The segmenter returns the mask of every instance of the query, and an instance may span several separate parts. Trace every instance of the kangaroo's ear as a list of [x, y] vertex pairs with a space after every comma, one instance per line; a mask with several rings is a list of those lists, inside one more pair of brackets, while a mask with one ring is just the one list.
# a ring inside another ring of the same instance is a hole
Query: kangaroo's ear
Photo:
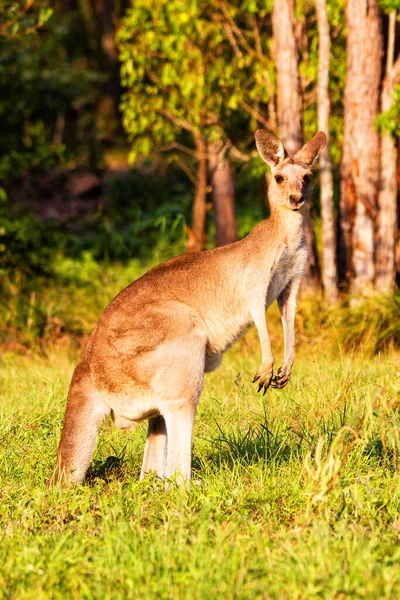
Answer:
[[302, 149], [296, 153], [296, 154], [293, 158], [295, 163], [299, 163], [308, 167], [311, 167], [314, 162], [318, 159], [318, 156], [325, 146], [327, 141], [326, 133], [320, 131], [308, 142], [304, 145]]
[[255, 133], [255, 137], [257, 149], [261, 157], [271, 168], [275, 168], [284, 160], [287, 155], [283, 144], [279, 138], [265, 130], [257, 130]]

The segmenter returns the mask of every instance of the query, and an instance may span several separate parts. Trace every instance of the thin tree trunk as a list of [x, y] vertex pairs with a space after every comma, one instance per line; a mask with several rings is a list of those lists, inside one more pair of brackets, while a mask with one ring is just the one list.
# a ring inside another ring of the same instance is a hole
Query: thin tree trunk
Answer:
[[347, 291], [350, 286], [350, 281], [353, 273], [352, 252], [352, 231], [354, 223], [355, 207], [355, 188], [353, 179], [350, 174], [351, 168], [349, 159], [350, 147], [344, 138], [340, 168], [340, 187], [339, 218], [337, 224], [338, 264], [338, 271], [339, 285], [341, 289]]
[[115, 3], [111, 0], [95, 0], [94, 6], [97, 19], [98, 26], [101, 32], [101, 43], [107, 65], [109, 77], [108, 85], [112, 98], [114, 106], [114, 113], [119, 123], [119, 115], [119, 108], [121, 91], [120, 90], [120, 75], [119, 68], [118, 53], [115, 42], [116, 26], [114, 19]]
[[216, 143], [210, 143], [208, 147], [210, 181], [212, 188], [212, 192], [215, 224], [216, 228], [216, 245], [220, 246], [228, 244], [237, 240], [237, 232], [234, 208], [234, 193], [233, 172], [229, 160], [225, 155], [223, 144], [221, 141]]
[[[293, 156], [303, 145], [302, 115], [302, 99], [300, 85], [298, 62], [298, 52], [295, 35], [294, 0], [275, 0], [273, 5], [272, 22], [274, 45], [274, 56], [276, 64], [278, 85], [277, 92], [277, 111], [280, 136], [288, 153]], [[312, 292], [320, 287], [320, 282], [315, 239], [310, 212], [306, 208], [305, 223], [305, 234], [308, 253], [308, 259], [303, 280], [302, 289], [307, 292]]]
[[294, 27], [294, 0], [275, 0], [273, 5], [272, 20], [274, 51], [277, 74], [277, 112], [280, 136], [289, 155], [293, 155], [303, 146], [302, 113], [302, 99], [300, 89], [298, 62], [298, 55]]
[[[376, 246], [376, 283], [377, 289], [384, 292], [389, 291], [395, 286], [395, 260], [397, 225], [397, 153], [396, 140], [386, 131], [381, 138], [381, 179], [378, 199], [379, 213], [379, 219]], [[396, 84], [400, 78], [400, 56], [393, 67], [394, 39], [394, 30], [396, 22], [396, 13], [392, 12], [390, 16], [388, 49], [386, 78], [383, 83], [381, 98], [381, 111], [386, 112], [393, 105], [393, 94]]]
[[377, 0], [348, 0], [346, 6], [347, 42], [347, 72], [345, 96], [344, 142], [341, 165], [340, 236], [341, 274], [347, 284], [351, 283], [354, 291], [361, 291], [372, 286], [374, 278], [374, 238], [379, 180], [379, 138], [375, 123], [378, 111], [379, 89], [381, 70], [382, 40]]
[[318, 259], [315, 234], [313, 228], [310, 205], [306, 203], [306, 205], [303, 210], [305, 213], [305, 242], [307, 250], [307, 261], [301, 286], [301, 290], [307, 294], [311, 294], [321, 290], [320, 269]]
[[336, 239], [333, 203], [333, 182], [332, 167], [329, 150], [329, 119], [330, 113], [329, 80], [330, 45], [331, 45], [326, 0], [316, 0], [319, 41], [318, 90], [318, 128], [325, 132], [328, 138], [328, 142], [320, 156], [320, 190], [323, 242], [323, 266], [322, 273], [324, 292], [329, 305], [335, 303], [337, 299]]
[[205, 230], [206, 216], [207, 208], [206, 204], [207, 192], [207, 163], [206, 146], [203, 137], [200, 135], [195, 137], [196, 151], [198, 160], [197, 183], [192, 212], [192, 226], [191, 231], [192, 235], [189, 239], [187, 247], [187, 252], [194, 252], [201, 251], [204, 247], [206, 239]]

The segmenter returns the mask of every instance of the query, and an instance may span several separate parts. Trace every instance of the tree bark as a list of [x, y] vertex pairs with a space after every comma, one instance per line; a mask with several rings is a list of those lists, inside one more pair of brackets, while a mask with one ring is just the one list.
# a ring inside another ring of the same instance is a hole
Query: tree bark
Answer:
[[207, 164], [206, 145], [202, 136], [198, 135], [195, 139], [197, 157], [198, 161], [197, 178], [197, 183], [192, 212], [192, 226], [191, 230], [192, 236], [189, 237], [189, 241], [187, 247], [187, 252], [194, 252], [201, 251], [204, 247], [206, 239], [205, 230], [207, 206], [206, 207], [207, 189]]
[[109, 75], [108, 87], [113, 101], [115, 117], [119, 123], [119, 108], [121, 92], [120, 83], [120, 73], [119, 68], [118, 53], [115, 42], [116, 26], [114, 22], [115, 3], [111, 0], [95, 0], [94, 5], [98, 26], [101, 32], [101, 43]]
[[323, 260], [322, 277], [325, 296], [329, 304], [336, 303], [337, 297], [336, 237], [333, 203], [333, 182], [332, 167], [329, 149], [329, 121], [330, 113], [329, 78], [330, 48], [331, 44], [326, 0], [316, 0], [319, 42], [318, 87], [318, 129], [325, 132], [328, 138], [328, 142], [320, 155], [320, 191], [323, 243]]
[[[302, 113], [302, 101], [298, 63], [298, 52], [295, 35], [294, 0], [275, 0], [273, 5], [272, 22], [274, 45], [274, 55], [277, 73], [277, 111], [280, 136], [289, 155], [293, 155], [303, 146]], [[315, 238], [309, 209], [306, 209], [305, 222], [305, 234], [308, 257], [302, 285], [303, 291], [313, 292], [320, 287], [320, 281], [316, 250]]]
[[294, 28], [294, 0], [275, 0], [273, 5], [272, 20], [274, 51], [277, 74], [277, 112], [280, 136], [289, 155], [293, 155], [303, 146], [302, 113], [302, 99], [300, 89], [300, 84], [298, 64], [298, 52]]
[[374, 238], [379, 180], [379, 137], [375, 124], [378, 111], [379, 89], [381, 70], [382, 42], [377, 0], [348, 0], [346, 6], [347, 42], [347, 73], [345, 93], [344, 140], [341, 167], [340, 232], [340, 253], [341, 277], [357, 292], [372, 286], [375, 274], [374, 265]]
[[228, 244], [237, 240], [237, 232], [234, 205], [234, 193], [233, 172], [228, 158], [225, 154], [223, 142], [217, 142], [215, 143], [210, 143], [208, 147], [210, 181], [212, 188], [212, 193], [214, 213], [214, 217], [216, 229], [216, 245], [220, 246]]
[[[396, 270], [395, 259], [397, 227], [397, 149], [395, 140], [389, 133], [383, 132], [381, 139], [381, 176], [378, 200], [379, 212], [379, 218], [376, 245], [376, 286], [379, 291], [388, 292], [394, 287]], [[386, 112], [393, 105], [393, 92], [400, 78], [400, 56], [393, 65], [394, 36], [390, 34], [395, 26], [395, 13], [391, 13], [388, 50], [387, 70], [381, 93], [381, 111]]]

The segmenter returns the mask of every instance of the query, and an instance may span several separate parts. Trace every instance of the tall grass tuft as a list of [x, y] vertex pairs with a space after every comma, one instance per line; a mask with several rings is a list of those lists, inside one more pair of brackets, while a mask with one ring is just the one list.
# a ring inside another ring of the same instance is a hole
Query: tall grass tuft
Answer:
[[365, 355], [371, 356], [380, 352], [389, 350], [395, 347], [400, 347], [400, 292], [386, 295], [374, 294], [358, 299], [345, 298], [335, 310], [331, 317], [336, 329], [340, 341], [345, 351], [362, 350]]

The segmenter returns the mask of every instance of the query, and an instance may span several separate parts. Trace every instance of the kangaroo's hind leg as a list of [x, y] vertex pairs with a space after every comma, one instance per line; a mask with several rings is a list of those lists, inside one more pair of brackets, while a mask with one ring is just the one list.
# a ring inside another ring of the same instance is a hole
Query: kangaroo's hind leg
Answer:
[[167, 478], [177, 475], [177, 483], [191, 479], [191, 465], [192, 443], [194, 420], [197, 401], [195, 402], [188, 402], [179, 407], [165, 413], [165, 419], [168, 435], [166, 474]]
[[165, 421], [163, 416], [159, 416], [148, 419], [148, 431], [147, 438], [141, 472], [140, 479], [143, 480], [147, 472], [154, 471], [159, 478], [164, 478], [166, 470], [167, 450], [167, 433]]
[[[177, 475], [177, 480], [190, 479], [191, 473], [191, 450], [194, 419], [198, 400], [203, 386], [206, 338], [194, 319], [184, 313], [185, 307], [181, 311], [167, 314], [169, 330], [167, 339], [146, 355], [140, 357], [135, 366], [140, 371], [142, 378], [147, 381], [152, 405], [164, 419], [149, 424], [149, 435], [142, 470], [142, 476], [150, 467], [167, 478]], [[160, 465], [166, 449], [166, 465], [161, 470]]]
[[104, 418], [109, 411], [100, 403], [96, 400], [92, 391], [87, 366], [82, 362], [75, 370], [70, 387], [66, 412], [58, 452], [55, 470], [48, 484], [56, 484], [72, 482], [79, 483], [83, 480], [93, 454], [100, 426]]

